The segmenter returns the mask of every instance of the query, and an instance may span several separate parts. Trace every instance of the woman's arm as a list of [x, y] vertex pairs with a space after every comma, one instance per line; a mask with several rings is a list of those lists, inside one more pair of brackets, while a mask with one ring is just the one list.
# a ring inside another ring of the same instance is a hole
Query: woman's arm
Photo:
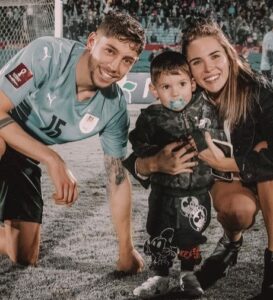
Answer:
[[210, 135], [207, 131], [205, 134], [205, 138], [208, 146], [208, 148], [202, 151], [198, 154], [199, 159], [203, 160], [206, 163], [212, 168], [222, 172], [239, 172], [239, 169], [237, 164], [234, 158], [225, 157], [225, 156], [221, 149], [214, 144]]
[[[257, 151], [255, 147], [257, 145], [252, 145], [254, 149], [243, 155], [239, 156], [235, 156], [236, 162], [240, 170], [240, 175], [245, 182], [260, 182], [269, 180], [273, 180], [273, 103], [272, 99], [273, 97], [273, 93], [271, 88], [262, 88], [259, 94], [258, 104], [254, 106], [254, 117], [255, 127], [254, 129], [257, 136], [266, 143], [267, 147], [263, 147]], [[242, 137], [249, 133], [242, 130], [241, 129], [240, 133]]]

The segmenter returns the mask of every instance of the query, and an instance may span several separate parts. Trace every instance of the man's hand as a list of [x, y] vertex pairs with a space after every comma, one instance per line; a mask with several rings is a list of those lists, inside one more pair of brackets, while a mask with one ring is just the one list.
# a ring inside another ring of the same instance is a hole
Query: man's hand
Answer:
[[119, 261], [118, 259], [117, 266], [117, 271], [126, 273], [127, 274], [135, 274], [139, 272], [142, 272], [144, 267], [144, 261], [140, 254], [138, 253], [136, 249], [133, 248], [132, 250], [125, 254], [124, 253], [120, 254]]
[[197, 155], [196, 151], [195, 151], [190, 144], [183, 146], [183, 144], [178, 142], [174, 142], [164, 147], [155, 157], [156, 165], [156, 172], [161, 172], [170, 174], [175, 175], [181, 173], [191, 173], [194, 171], [191, 169], [197, 165], [197, 161], [191, 161], [191, 159]]
[[49, 162], [47, 166], [48, 173], [52, 180], [55, 187], [55, 193], [53, 194], [53, 198], [56, 204], [60, 205], [64, 205], [71, 206], [76, 200], [78, 196], [77, 183], [76, 179], [72, 173], [67, 167], [65, 163], [57, 153], [56, 154], [53, 160]]

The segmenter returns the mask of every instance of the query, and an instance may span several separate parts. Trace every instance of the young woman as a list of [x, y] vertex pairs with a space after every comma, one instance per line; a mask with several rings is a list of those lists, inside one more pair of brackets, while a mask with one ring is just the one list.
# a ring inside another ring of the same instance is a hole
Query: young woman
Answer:
[[[265, 250], [265, 262], [262, 294], [266, 297], [273, 297], [273, 157], [273, 90], [269, 83], [260, 75], [253, 71], [248, 64], [242, 61], [217, 24], [211, 21], [195, 22], [183, 35], [183, 52], [186, 56], [193, 76], [200, 87], [202, 87], [218, 108], [220, 118], [223, 122], [226, 133], [233, 145], [234, 153], [234, 158], [225, 158], [221, 150], [214, 145], [209, 135], [207, 135], [208, 148], [197, 155], [215, 169], [222, 171], [232, 171], [235, 179], [230, 183], [217, 180], [212, 189], [213, 204], [217, 212], [217, 218], [224, 228], [224, 234], [211, 256], [205, 260], [199, 275], [200, 280], [205, 287], [208, 283], [208, 277], [213, 281], [224, 275], [230, 267], [236, 263], [238, 254], [242, 244], [242, 232], [250, 227], [253, 223], [258, 210], [261, 209], [268, 235], [268, 244]], [[175, 152], [171, 151], [178, 145], [174, 143], [167, 146], [155, 156], [136, 160], [136, 172], [142, 175], [148, 175], [153, 172], [164, 172], [174, 174], [182, 172], [191, 172], [187, 153], [185, 148]]]

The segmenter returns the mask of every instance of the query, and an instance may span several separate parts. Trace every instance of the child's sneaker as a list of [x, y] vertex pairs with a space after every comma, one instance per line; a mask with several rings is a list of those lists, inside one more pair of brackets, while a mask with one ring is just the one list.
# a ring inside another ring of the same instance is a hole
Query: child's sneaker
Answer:
[[181, 272], [180, 275], [180, 287], [184, 294], [190, 297], [199, 297], [203, 295], [204, 293], [204, 291], [201, 286], [197, 278], [194, 274], [193, 272]]
[[147, 299], [166, 294], [169, 290], [169, 278], [167, 277], [158, 276], [155, 276], [148, 278], [148, 280], [141, 284], [141, 285], [134, 289], [133, 294], [141, 298]]

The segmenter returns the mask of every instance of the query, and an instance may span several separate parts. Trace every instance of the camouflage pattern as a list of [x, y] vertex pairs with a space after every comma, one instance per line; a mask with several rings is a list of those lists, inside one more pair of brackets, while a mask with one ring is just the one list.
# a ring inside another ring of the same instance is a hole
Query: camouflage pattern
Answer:
[[[168, 269], [172, 266], [177, 250], [191, 249], [205, 242], [206, 237], [202, 234], [210, 223], [211, 215], [211, 205], [210, 196], [208, 191], [213, 182], [213, 178], [210, 167], [198, 159], [198, 165], [194, 168], [193, 173], [183, 173], [176, 175], [172, 175], [160, 173], [154, 173], [150, 176], [151, 190], [149, 197], [149, 208], [146, 227], [150, 238], [144, 243], [145, 254], [151, 256], [152, 260], [150, 267], [159, 274], [163, 273], [168, 274]], [[198, 91], [182, 111], [178, 112], [170, 110], [161, 105], [152, 105], [141, 111], [134, 130], [130, 132], [129, 138], [135, 155], [139, 157], [147, 157], [155, 154], [168, 144], [175, 141], [188, 142], [190, 135], [194, 138], [198, 151], [201, 151], [207, 147], [204, 137], [205, 131], [209, 131], [212, 137], [222, 140], [226, 140], [223, 129], [218, 120], [216, 109], [203, 92]]]
[[[151, 105], [147, 108], [142, 110], [140, 115], [137, 120], [135, 129], [130, 132], [129, 137], [133, 149], [136, 155], [140, 157], [145, 157], [153, 155], [163, 148], [166, 145], [175, 141], [187, 141], [190, 135], [197, 138], [195, 141], [199, 150], [198, 144], [201, 150], [205, 148], [204, 133], [205, 129], [215, 138], [227, 141], [223, 129], [218, 120], [217, 113], [215, 106], [211, 103], [203, 92], [197, 91], [192, 99], [181, 112], [177, 112], [170, 110], [159, 104]], [[198, 159], [198, 166], [194, 168], [194, 173], [182, 173], [178, 175], [172, 175], [160, 173], [154, 173], [150, 178], [150, 183], [171, 188], [176, 188], [180, 190], [201, 189], [208, 187], [213, 183], [213, 179], [210, 168], [197, 158], [194, 159]]]

